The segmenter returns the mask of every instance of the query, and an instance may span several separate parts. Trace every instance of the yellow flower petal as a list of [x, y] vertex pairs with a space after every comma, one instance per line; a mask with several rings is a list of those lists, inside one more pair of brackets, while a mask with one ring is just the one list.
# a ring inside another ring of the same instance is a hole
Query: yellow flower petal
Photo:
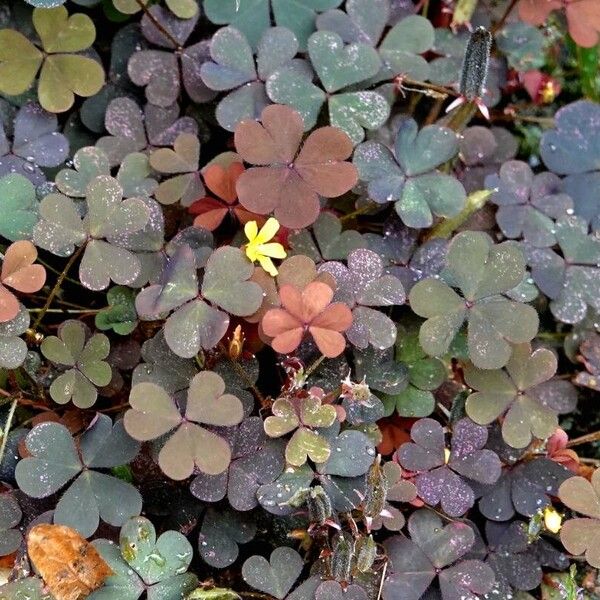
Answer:
[[250, 221], [245, 224], [244, 229], [245, 234], [249, 241], [252, 242], [255, 240], [258, 234], [258, 227], [256, 221]]
[[256, 241], [261, 244], [263, 244], [271, 240], [276, 234], [279, 229], [280, 225], [276, 218], [271, 217], [265, 223], [256, 237], [257, 237]]
[[257, 247], [253, 244], [249, 244], [245, 246], [245, 253], [248, 259], [252, 262], [254, 262], [258, 260], [260, 254]]
[[278, 271], [270, 257], [263, 256], [259, 256], [258, 259], [259, 263], [264, 270], [270, 275], [274, 278], [278, 273]]
[[258, 246], [258, 252], [263, 255], [274, 258], [281, 259], [285, 258], [287, 256], [286, 252], [284, 248], [281, 244], [277, 243], [268, 243], [266, 244], [262, 244]]

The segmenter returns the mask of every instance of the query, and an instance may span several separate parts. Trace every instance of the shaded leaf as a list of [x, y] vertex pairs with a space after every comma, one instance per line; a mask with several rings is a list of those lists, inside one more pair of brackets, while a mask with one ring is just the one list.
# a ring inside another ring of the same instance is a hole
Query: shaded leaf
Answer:
[[293, 548], [281, 547], [276, 549], [272, 552], [269, 562], [261, 556], [252, 556], [245, 561], [242, 567], [242, 575], [245, 581], [254, 588], [272, 595], [281, 600], [286, 596], [300, 574], [304, 564], [300, 555]]

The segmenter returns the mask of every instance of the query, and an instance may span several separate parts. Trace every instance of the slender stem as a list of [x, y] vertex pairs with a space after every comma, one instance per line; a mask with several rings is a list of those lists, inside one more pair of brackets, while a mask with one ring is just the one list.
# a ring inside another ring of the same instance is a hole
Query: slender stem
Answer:
[[[38, 255], [37, 262], [41, 264], [48, 270], [58, 275], [62, 272], [59, 270], [40, 258]], [[69, 277], [65, 277], [65, 281], [67, 281], [75, 285], [82, 286], [81, 282], [75, 279]]]
[[523, 115], [516, 114], [514, 117], [515, 120], [532, 123], [543, 125], [545, 127], [550, 128], [554, 127], [555, 123], [554, 119], [550, 117], [539, 117]]
[[455, 97], [459, 95], [457, 91], [447, 87], [408, 78], [402, 78], [402, 85], [406, 84], [409, 86], [420, 88], [421, 89], [410, 90], [427, 95], [433, 95], [426, 92], [434, 92], [439, 95]]
[[491, 29], [491, 33], [494, 34], [499, 31], [503, 27], [507, 20], [510, 14], [516, 5], [519, 0], [511, 0], [510, 4], [509, 4], [501, 18]]
[[600, 441], [600, 431], [596, 431], [591, 433], [570, 440], [565, 447], [570, 448], [584, 444], [593, 442]]
[[429, 125], [433, 124], [437, 120], [445, 102], [445, 98], [437, 98], [431, 108], [425, 120], [424, 125]]
[[478, 210], [482, 208], [492, 195], [492, 190], [479, 190], [469, 195], [464, 208], [456, 217], [445, 219], [438, 223], [429, 233], [425, 239], [438, 238], [447, 239]]
[[46, 302], [39, 313], [31, 329], [35, 331], [38, 328], [46, 313], [50, 307], [54, 298], [60, 289], [63, 282], [69, 271], [86, 246], [85, 242], [73, 253], [60, 275], [59, 275], [55, 284], [47, 298]]
[[536, 335], [537, 339], [542, 339], [552, 341], [559, 341], [563, 340], [568, 334], [565, 332], [540, 332]]
[[22, 397], [18, 399], [18, 403], [24, 406], [26, 406], [43, 411], [52, 412], [52, 409], [47, 406], [26, 398]]
[[373, 209], [378, 206], [376, 202], [369, 202], [364, 205], [356, 210], [349, 213], [340, 217], [339, 218], [340, 222], [344, 222], [349, 220], [357, 216], [367, 213]]
[[262, 405], [266, 402], [264, 397], [253, 381], [252, 378], [242, 366], [239, 362], [231, 359], [228, 354], [227, 349], [223, 343], [220, 343], [219, 346], [222, 351], [225, 358], [233, 367], [237, 372], [240, 377], [245, 380], [247, 385], [254, 393]]
[[511, 109], [507, 109], [503, 112], [498, 111], [491, 113], [491, 120], [495, 122], [498, 121], [504, 121], [508, 122], [519, 121], [537, 124], [547, 128], [552, 128], [555, 124], [553, 117], [540, 117], [527, 115], [523, 115]]
[[153, 24], [173, 45], [176, 50], [180, 52], [184, 49], [182, 47], [179, 43], [174, 37], [156, 18], [151, 12], [143, 1], [144, 0], [136, 0], [136, 2], [141, 9]]
[[[60, 308], [52, 309], [50, 308], [45, 310], [46, 313], [83, 314], [95, 314], [101, 311], [101, 309], [72, 309]], [[31, 313], [38, 313], [43, 311], [43, 308], [31, 308], [27, 310]]]
[[[83, 310], [87, 308], [79, 304], [74, 303], [64, 300], [60, 298], [55, 299], [55, 303], [61, 306], [69, 307], [70, 308]], [[44, 301], [45, 303], [46, 298], [45, 296], [33, 295], [28, 295], [28, 298], [35, 300]], [[64, 281], [71, 281], [72, 278], [66, 277]]]
[[322, 355], [317, 359], [305, 370], [304, 377], [306, 379], [316, 370], [325, 359], [326, 357]]
[[387, 569], [389, 563], [388, 560], [386, 560], [383, 567], [380, 582], [378, 593], [377, 600], [381, 600]]
[[0, 464], [3, 458], [7, 442], [8, 436], [12, 423], [18, 402], [16, 397], [12, 403], [9, 410], [6, 422], [2, 436], [2, 441], [0, 445]]

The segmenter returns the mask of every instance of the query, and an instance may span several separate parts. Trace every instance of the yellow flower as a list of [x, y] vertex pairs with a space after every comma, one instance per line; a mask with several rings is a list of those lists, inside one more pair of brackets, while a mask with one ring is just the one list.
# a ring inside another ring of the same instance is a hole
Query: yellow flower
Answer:
[[562, 516], [554, 508], [549, 506], [544, 509], [544, 520], [545, 528], [549, 531], [553, 533], [558, 533], [562, 526]]
[[246, 255], [250, 261], [259, 263], [262, 268], [273, 277], [277, 275], [278, 271], [273, 262], [272, 258], [282, 259], [286, 257], [286, 251], [280, 243], [268, 243], [276, 234], [280, 226], [277, 219], [270, 217], [259, 232], [256, 220], [246, 223], [244, 230], [249, 242], [245, 248]]

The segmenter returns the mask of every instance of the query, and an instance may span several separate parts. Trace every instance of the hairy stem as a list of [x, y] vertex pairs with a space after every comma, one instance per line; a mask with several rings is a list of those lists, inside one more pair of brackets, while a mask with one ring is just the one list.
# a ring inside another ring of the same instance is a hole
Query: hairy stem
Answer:
[[58, 277], [56, 282], [49, 295], [48, 296], [44, 305], [40, 311], [31, 329], [34, 331], [38, 328], [46, 313], [50, 307], [54, 298], [59, 291], [70, 269], [81, 254], [86, 246], [85, 242], [74, 252]]
[[304, 376], [306, 380], [321, 364], [325, 359], [326, 357], [322, 355], [312, 363], [305, 371]]
[[[62, 272], [51, 265], [38, 257], [37, 262], [41, 264], [48, 270], [58, 275]], [[77, 280], [69, 277], [65, 277], [65, 281], [67, 281], [75, 285], [82, 287], [82, 283]]]
[[537, 124], [547, 128], [551, 128], [555, 126], [555, 120], [551, 117], [539, 117], [527, 115], [523, 115], [512, 110], [507, 109], [503, 112], [496, 112], [491, 114], [491, 121], [495, 122], [500, 121], [511, 122], [518, 121]]
[[377, 600], [381, 600], [387, 570], [388, 566], [388, 560], [386, 560], [383, 567], [381, 575], [379, 588], [378, 591]]
[[565, 447], [570, 448], [584, 444], [593, 442], [600, 441], [600, 431], [596, 431], [591, 433], [570, 440]]
[[446, 98], [437, 98], [431, 108], [425, 120], [424, 124], [425, 126], [434, 124], [438, 118], [443, 107], [444, 102]]
[[369, 202], [361, 207], [343, 216], [339, 217], [340, 222], [344, 222], [349, 220], [353, 218], [367, 213], [377, 207], [377, 203], [373, 202]]
[[510, 14], [515, 7], [519, 0], [511, 0], [500, 20], [496, 23], [494, 25], [491, 30], [491, 33], [495, 34], [497, 32], [503, 27], [507, 20]]
[[538, 332], [537, 338], [550, 341], [562, 341], [567, 336], [567, 332]]
[[252, 390], [259, 401], [263, 404], [265, 403], [265, 399], [261, 392], [256, 386], [252, 378], [237, 360], [233, 360], [229, 357], [227, 349], [222, 342], [219, 345], [225, 359], [231, 364], [233, 368], [238, 374], [246, 383], [248, 388]]
[[12, 402], [8, 414], [4, 429], [2, 433], [2, 441], [0, 445], [0, 464], [3, 458], [7, 442], [9, 432], [11, 427], [18, 401], [16, 397]]
[[[430, 83], [408, 78], [402, 78], [401, 86], [412, 91], [438, 98], [441, 96], [446, 97], [451, 96], [455, 97], [459, 95], [458, 92], [450, 88]], [[411, 89], [416, 88], [418, 89]]]

